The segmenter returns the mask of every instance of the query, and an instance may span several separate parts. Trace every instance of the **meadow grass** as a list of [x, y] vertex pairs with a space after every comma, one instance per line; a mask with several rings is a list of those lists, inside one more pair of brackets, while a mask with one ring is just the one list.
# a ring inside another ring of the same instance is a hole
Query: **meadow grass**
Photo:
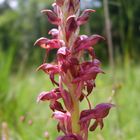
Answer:
[[[0, 102], [0, 106], [4, 106], [4, 110], [0, 114], [0, 123], [6, 122], [8, 125], [8, 129], [10, 140], [45, 140], [44, 133], [46, 131], [48, 131], [50, 136], [50, 140], [54, 140], [59, 135], [56, 129], [56, 121], [51, 118], [51, 112], [48, 106], [49, 106], [48, 102], [42, 102], [38, 104], [36, 102], [36, 98], [38, 94], [42, 91], [46, 91], [51, 90], [52, 86], [51, 82], [49, 81], [48, 76], [41, 72], [35, 72], [34, 67], [30, 72], [26, 73], [22, 72], [20, 75], [12, 74], [9, 78], [8, 92], [5, 95], [5, 100]], [[89, 98], [93, 105], [102, 102], [107, 102], [112, 94], [112, 89], [114, 89], [115, 93], [111, 101], [116, 104], [116, 107], [112, 109], [109, 115], [105, 120], [104, 126], [103, 130], [97, 129], [94, 133], [92, 132], [89, 133], [89, 140], [140, 140], [140, 120], [139, 122], [140, 114], [140, 104], [139, 100], [140, 96], [139, 92], [140, 90], [139, 79], [140, 75], [139, 71], [139, 67], [135, 67], [128, 72], [121, 69], [117, 69], [115, 73], [115, 79], [113, 82], [108, 69], [104, 67], [106, 74], [102, 74], [97, 77], [96, 83], [96, 87], [92, 94]], [[86, 101], [81, 104], [81, 108], [86, 108], [87, 104]], [[21, 116], [25, 116], [25, 120], [21, 121]], [[2, 127], [0, 130], [2, 133]]]

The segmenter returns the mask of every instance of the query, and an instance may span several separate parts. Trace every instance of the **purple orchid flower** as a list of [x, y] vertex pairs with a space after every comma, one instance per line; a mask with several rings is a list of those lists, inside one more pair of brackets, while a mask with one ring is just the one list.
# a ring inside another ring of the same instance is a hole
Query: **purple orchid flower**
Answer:
[[89, 14], [92, 12], [96, 12], [96, 11], [91, 9], [87, 9], [85, 10], [84, 10], [82, 14], [80, 14], [82, 15], [78, 17], [77, 22], [78, 25], [82, 25], [86, 23], [87, 22], [89, 18]]
[[99, 125], [101, 129], [102, 129], [104, 125], [103, 122], [103, 118], [104, 118], [109, 114], [109, 110], [113, 107], [114, 107], [114, 105], [109, 103], [101, 103], [103, 104], [99, 104], [93, 109], [89, 110], [85, 110], [81, 112], [80, 119], [80, 123], [85, 123], [86, 121], [90, 121], [91, 119], [95, 119], [95, 121], [91, 127], [90, 126], [90, 131], [94, 131], [98, 125]]
[[72, 133], [71, 118], [71, 114], [68, 112], [64, 113], [59, 111], [56, 111], [54, 112], [52, 117], [57, 120], [58, 120], [58, 123], [57, 128], [59, 132], [60, 130], [66, 134], [68, 134]]
[[[45, 60], [42, 65], [37, 68], [37, 70], [43, 70], [49, 77], [54, 86], [58, 87], [50, 91], [45, 92], [41, 92], [37, 98], [37, 102], [46, 101], [50, 103], [50, 108], [53, 112], [52, 118], [58, 121], [57, 128], [58, 132], [62, 131], [64, 134], [64, 136], [60, 136], [55, 140], [88, 140], [88, 134], [89, 130], [94, 131], [99, 125], [102, 130], [104, 124], [103, 122], [109, 113], [110, 109], [115, 106], [110, 103], [102, 103], [97, 105], [93, 108], [88, 98], [93, 91], [96, 86], [96, 79], [99, 73], [104, 73], [101, 67], [101, 63], [96, 57], [94, 48], [98, 42], [105, 40], [102, 36], [96, 34], [91, 36], [83, 35], [79, 35], [80, 26], [84, 24], [88, 21], [90, 13], [96, 12], [95, 10], [87, 9], [80, 14], [80, 0], [55, 0], [52, 6], [54, 10], [42, 10], [41, 12], [47, 16], [49, 22], [57, 26], [59, 28], [54, 28], [50, 30], [48, 34], [52, 36], [51, 40], [45, 37], [39, 38], [34, 44], [46, 50], [47, 55], [51, 49], [56, 49], [57, 51], [55, 63], [49, 64]], [[86, 99], [90, 108], [86, 110], [80, 110], [80, 104], [84, 99]], [[84, 55], [84, 51], [87, 51], [91, 57], [91, 60], [85, 62]], [[94, 124], [90, 124], [92, 119], [94, 120]], [[55, 75], [59, 76], [55, 80]]]
[[46, 73], [49, 74], [50, 78], [50, 79], [52, 82], [52, 83], [57, 85], [58, 86], [59, 86], [58, 81], [57, 83], [54, 79], [54, 75], [59, 73], [59, 67], [57, 65], [47, 64], [45, 63], [43, 64], [36, 69], [38, 70], [42, 70]]
[[47, 15], [49, 22], [55, 25], [60, 25], [61, 21], [62, 20], [58, 17], [56, 13], [51, 10], [42, 10], [41, 12], [46, 15]]
[[50, 101], [50, 107], [53, 111], [57, 110], [60, 111], [65, 112], [65, 111], [62, 106], [60, 102], [56, 101], [61, 98], [62, 98], [59, 88], [55, 88], [57, 89], [53, 89], [52, 91], [48, 92], [41, 92], [37, 98], [37, 102], [44, 101]]

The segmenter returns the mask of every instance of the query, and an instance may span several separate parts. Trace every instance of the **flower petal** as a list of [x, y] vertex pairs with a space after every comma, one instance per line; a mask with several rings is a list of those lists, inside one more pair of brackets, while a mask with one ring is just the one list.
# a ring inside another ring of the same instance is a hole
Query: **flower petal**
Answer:
[[49, 100], [56, 98], [56, 95], [53, 94], [48, 92], [41, 92], [37, 98], [37, 102], [41, 101], [42, 99], [42, 101]]
[[99, 124], [101, 130], [104, 126], [103, 119], [97, 119], [93, 124], [92, 126], [91, 124], [90, 131], [94, 131], [97, 127]]
[[44, 92], [46, 91], [41, 92], [37, 98], [37, 102], [41, 101], [50, 100], [56, 100], [62, 97], [61, 96], [61, 95], [58, 91], [58, 89], [55, 89], [49, 92]]
[[74, 18], [76, 18], [75, 15], [71, 15], [73, 16], [69, 16], [66, 22], [66, 28], [65, 29], [67, 42], [70, 38], [71, 36], [71, 34], [75, 32], [78, 26], [77, 25], [76, 19]]
[[46, 43], [47, 43], [49, 39], [45, 38], [46, 37], [42, 37], [38, 39], [34, 44], [35, 45], [41, 46], [41, 47], [46, 49]]
[[98, 122], [96, 120], [93, 124], [93, 125], [90, 126], [90, 131], [94, 131], [97, 127], [98, 126]]
[[59, 121], [58, 128], [58, 130], [61, 130], [65, 133], [71, 133], [72, 132], [71, 119], [71, 114], [68, 112], [64, 113], [59, 111], [55, 111], [52, 116], [53, 118]]
[[88, 94], [86, 95], [89, 96], [95, 86], [95, 81], [90, 80], [86, 82], [87, 90]]
[[50, 103], [50, 107], [53, 111], [58, 110], [56, 111], [66, 112], [63, 108], [60, 102], [56, 101], [51, 101]]
[[96, 57], [95, 52], [93, 47], [89, 47], [85, 50], [87, 50], [89, 54], [92, 58], [93, 59], [97, 58]]
[[59, 34], [59, 33], [58, 29], [54, 28], [50, 30], [48, 34], [52, 35], [53, 38], [57, 39]]
[[59, 6], [63, 6], [65, 0], [56, 0], [56, 4]]
[[88, 36], [86, 35], [82, 35], [78, 36], [74, 44], [74, 48], [78, 47], [81, 43], [82, 41], [88, 38]]
[[55, 15], [57, 14], [51, 10], [43, 10], [40, 12], [46, 15], [47, 15], [49, 22], [50, 22], [55, 25], [60, 25], [61, 23], [61, 19], [57, 17], [59, 16]]
[[77, 22], [78, 25], [82, 25], [86, 23], [87, 22], [89, 18], [89, 14], [92, 12], [96, 12], [96, 11], [91, 9], [87, 9], [83, 11], [80, 17], [78, 17]]
[[114, 105], [109, 103], [100, 103], [102, 104], [98, 104], [94, 109], [89, 110], [85, 110], [81, 112], [80, 118], [80, 122], [84, 122], [92, 119], [97, 119], [95, 120], [100, 122], [101, 120], [99, 119], [102, 119], [106, 117], [109, 113], [109, 109], [110, 111], [111, 107], [114, 107]]
[[109, 111], [112, 107], [116, 106], [115, 105], [108, 103], [102, 103], [97, 105], [96, 105], [95, 109], [96, 111], [95, 116], [96, 114], [96, 118], [102, 118], [106, 117], [109, 113]]
[[60, 55], [63, 56], [67, 56], [71, 53], [70, 52], [67, 48], [68, 47], [62, 47], [58, 49], [57, 53], [60, 57]]
[[52, 40], [42, 37], [41, 38], [37, 40], [34, 44], [34, 45], [38, 45], [42, 48], [49, 50], [52, 49], [59, 48], [63, 45], [63, 41], [58, 39], [50, 39]]
[[99, 35], [93, 35], [87, 38], [84, 38], [84, 39], [80, 41], [80, 45], [78, 46], [77, 47], [75, 51], [78, 52], [84, 49], [88, 49], [88, 48], [97, 44], [100, 40], [104, 40], [104, 37], [103, 37]]
[[54, 79], [54, 75], [59, 73], [59, 70], [58, 65], [54, 65], [45, 63], [43, 64], [36, 69], [38, 70], [42, 70], [46, 73], [49, 74], [50, 78], [50, 79], [52, 82], [52, 83], [57, 85], [58, 87], [59, 85]]
[[81, 81], [85, 81], [92, 80], [93, 79], [94, 81], [98, 73], [103, 73], [103, 71], [98, 67], [94, 66], [81, 72], [80, 75], [73, 80], [72, 83], [76, 83]]
[[61, 95], [63, 99], [65, 106], [66, 107], [68, 111], [72, 111], [73, 109], [73, 103], [71, 98], [70, 93], [69, 94], [66, 90], [62, 90], [61, 93]]
[[39, 70], [43, 70], [44, 72], [49, 74], [50, 73], [59, 73], [59, 70], [58, 65], [54, 65], [46, 63], [45, 63], [41, 65], [37, 68], [37, 72]]

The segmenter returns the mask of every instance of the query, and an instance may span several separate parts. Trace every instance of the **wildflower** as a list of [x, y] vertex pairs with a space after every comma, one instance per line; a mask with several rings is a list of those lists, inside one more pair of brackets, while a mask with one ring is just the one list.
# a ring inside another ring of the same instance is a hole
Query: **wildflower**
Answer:
[[57, 128], [59, 132], [60, 130], [64, 132], [66, 134], [72, 133], [71, 118], [71, 114], [68, 112], [64, 113], [59, 111], [55, 111], [53, 114], [53, 118], [59, 121], [58, 122]]
[[96, 11], [91, 9], [87, 9], [85, 10], [84, 10], [82, 14], [80, 14], [82, 15], [78, 17], [77, 22], [78, 25], [82, 25], [86, 23], [87, 22], [89, 18], [89, 14], [92, 12], [96, 12]]
[[54, 11], [50, 10], [42, 10], [41, 12], [46, 15], [47, 15], [49, 22], [50, 22], [55, 25], [60, 25], [61, 21], [60, 17], [59, 19], [57, 15]]
[[111, 107], [114, 107], [114, 105], [109, 103], [100, 103], [102, 104], [98, 104], [94, 109], [89, 110], [85, 110], [81, 112], [80, 119], [80, 123], [85, 123], [85, 121], [88, 121], [92, 119], [95, 119], [95, 121], [91, 127], [90, 126], [90, 131], [94, 131], [98, 125], [99, 125], [101, 129], [102, 129], [104, 125], [103, 122], [103, 118], [105, 118], [109, 113], [109, 109], [110, 111]]
[[59, 67], [56, 65], [54, 65], [45, 63], [43, 64], [36, 69], [38, 70], [42, 70], [47, 74], [49, 75], [50, 79], [52, 82], [52, 83], [58, 85], [56, 86], [60, 85], [54, 80], [54, 75], [59, 73]]
[[[87, 9], [80, 14], [80, 0], [55, 0], [55, 3], [51, 6], [53, 6], [53, 10], [42, 10], [43, 14], [47, 15], [49, 22], [57, 26], [59, 28], [54, 28], [48, 32], [51, 35], [52, 39], [49, 39], [45, 37], [42, 37], [35, 42], [35, 45], [39, 46], [46, 50], [46, 54], [48, 54], [50, 50], [55, 49], [57, 50], [56, 56], [56, 60], [53, 64], [45, 62], [36, 69], [41, 70], [45, 72], [49, 77], [55, 88], [50, 91], [41, 92], [37, 98], [37, 102], [46, 101], [50, 103], [50, 107], [53, 112], [52, 118], [58, 121], [57, 128], [58, 132], [62, 131], [64, 134], [64, 136], [59, 136], [56, 140], [88, 140], [88, 130], [93, 131], [99, 126], [102, 130], [104, 122], [103, 124], [104, 118], [108, 116], [109, 110], [115, 105], [107, 103], [98, 104], [95, 108], [92, 108], [88, 97], [92, 92], [96, 86], [96, 78], [98, 74], [104, 73], [101, 67], [101, 63], [96, 57], [94, 49], [97, 43], [104, 40], [104, 37], [96, 34], [91, 36], [83, 35], [79, 35], [80, 26], [84, 24], [88, 21], [90, 13], [96, 12], [95, 10]], [[81, 111], [79, 105], [85, 98], [89, 104], [89, 109]], [[83, 54], [86, 50], [91, 57], [91, 60], [85, 62]], [[92, 119], [96, 121], [91, 125], [90, 123]], [[58, 75], [58, 80], [55, 79], [55, 75]]]

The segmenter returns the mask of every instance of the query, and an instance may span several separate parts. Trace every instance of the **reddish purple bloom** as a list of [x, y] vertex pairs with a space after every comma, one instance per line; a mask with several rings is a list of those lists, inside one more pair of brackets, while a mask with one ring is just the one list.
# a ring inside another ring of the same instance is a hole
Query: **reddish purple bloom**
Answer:
[[87, 9], [85, 10], [84, 10], [82, 14], [80, 14], [82, 15], [78, 17], [77, 22], [78, 25], [82, 25], [86, 23], [87, 22], [89, 18], [89, 14], [92, 12], [96, 12], [96, 11], [91, 9]]
[[66, 134], [72, 133], [71, 120], [71, 116], [69, 112], [64, 113], [59, 111], [55, 111], [53, 114], [53, 118], [57, 120], [58, 120], [58, 123], [57, 128], [59, 132], [60, 130]]
[[81, 40], [79, 40], [79, 45], [76, 46], [75, 51], [78, 52], [82, 50], [85, 50], [92, 46], [96, 45], [100, 40], [104, 40], [105, 39], [101, 36], [97, 35], [93, 35], [89, 37], [84, 37], [83, 39], [83, 35], [81, 39], [80, 37]]
[[[89, 9], [84, 10], [80, 15], [80, 0], [55, 0], [55, 3], [53, 3], [53, 10], [42, 10], [43, 14], [47, 15], [48, 21], [57, 26], [59, 28], [54, 28], [50, 30], [48, 34], [51, 35], [51, 39], [44, 37], [38, 39], [34, 44], [46, 50], [46, 55], [48, 55], [49, 51], [53, 49], [57, 50], [55, 63], [51, 64], [46, 63], [45, 59], [43, 64], [36, 69], [39, 70], [43, 70], [49, 77], [52, 83], [58, 87], [48, 92], [41, 92], [36, 101], [46, 101], [50, 103], [50, 108], [53, 112], [52, 117], [58, 121], [57, 128], [58, 132], [62, 131], [64, 134], [64, 136], [60, 136], [55, 140], [88, 140], [88, 130], [93, 131], [99, 126], [102, 130], [104, 124], [103, 120], [108, 114], [110, 110], [114, 105], [109, 103], [98, 104], [93, 110], [90, 102], [88, 98], [93, 91], [96, 86], [96, 78], [99, 73], [104, 73], [101, 67], [101, 63], [96, 57], [94, 48], [96, 44], [105, 39], [104, 37], [95, 34], [90, 36], [84, 35], [79, 35], [80, 26], [84, 24], [88, 21], [90, 13], [96, 12], [95, 10]], [[79, 103], [86, 99], [89, 109], [80, 111]], [[85, 61], [84, 56], [85, 51], [91, 56], [91, 60]], [[94, 121], [94, 123], [90, 125], [92, 118]], [[56, 74], [59, 78], [54, 78]]]
[[61, 98], [61, 94], [60, 93], [59, 88], [57, 88], [49, 92], [45, 92], [45, 91], [40, 93], [37, 99], [37, 102], [41, 101], [52, 100], [59, 100], [57, 99]]
[[37, 102], [44, 101], [50, 101], [50, 107], [53, 111], [58, 110], [64, 112], [65, 112], [65, 111], [62, 106], [60, 102], [56, 101], [61, 98], [62, 98], [59, 88], [57, 88], [49, 92], [41, 92], [38, 97], [37, 100]]
[[69, 17], [68, 18], [66, 22], [66, 28], [65, 29], [67, 42], [70, 38], [72, 33], [76, 33], [75, 32], [78, 26], [77, 24], [76, 17], [73, 15]]
[[35, 45], [41, 46], [40, 47], [48, 50], [55, 49], [56, 47], [56, 49], [60, 48], [63, 44], [63, 41], [58, 39], [51, 39], [51, 40], [43, 37], [39, 39], [35, 42], [34, 46]]
[[72, 99], [69, 92], [67, 92], [67, 91], [62, 89], [61, 91], [61, 95], [63, 99], [65, 106], [68, 111], [72, 111], [73, 109], [73, 104]]
[[46, 15], [47, 15], [49, 22], [50, 22], [55, 25], [60, 25], [61, 23], [61, 19], [58, 17], [56, 13], [51, 10], [42, 10], [41, 12]]
[[53, 84], [59, 85], [54, 79], [54, 75], [59, 73], [59, 67], [56, 65], [54, 65], [45, 63], [43, 64], [36, 69], [38, 70], [42, 70], [46, 73], [49, 74], [50, 78], [50, 80], [51, 80]]
[[86, 110], [82, 111], [80, 117], [80, 121], [81, 125], [88, 121], [92, 120], [90, 119], [95, 119], [95, 120], [94, 124], [90, 127], [90, 131], [94, 131], [98, 125], [99, 125], [101, 129], [102, 129], [104, 125], [103, 122], [103, 118], [104, 118], [109, 114], [109, 110], [113, 107], [115, 106], [113, 104], [105, 103], [101, 103], [103, 104], [98, 104], [95, 108], [90, 110]]
[[73, 82], [74, 83], [80, 82], [80, 81], [84, 82], [85, 80], [85, 82], [89, 80], [92, 80], [93, 79], [94, 81], [98, 73], [103, 73], [103, 72], [99, 67], [93, 66], [94, 67], [90, 67], [89, 69], [82, 70], [79, 72], [79, 76], [74, 79]]

